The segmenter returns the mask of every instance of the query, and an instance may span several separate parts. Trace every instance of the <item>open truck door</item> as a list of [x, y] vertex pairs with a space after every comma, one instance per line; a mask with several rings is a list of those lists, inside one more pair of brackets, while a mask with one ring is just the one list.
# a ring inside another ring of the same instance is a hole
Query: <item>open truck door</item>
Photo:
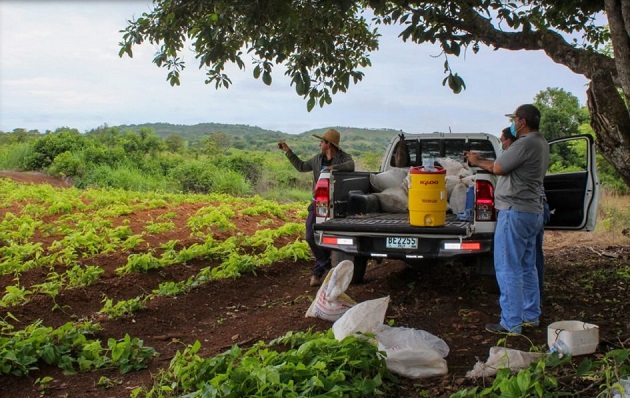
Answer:
[[550, 220], [544, 229], [549, 230], [576, 230], [591, 231], [595, 229], [600, 186], [596, 169], [595, 144], [593, 137], [586, 135], [577, 135], [550, 141], [550, 165], [544, 179], [544, 187], [551, 213]]

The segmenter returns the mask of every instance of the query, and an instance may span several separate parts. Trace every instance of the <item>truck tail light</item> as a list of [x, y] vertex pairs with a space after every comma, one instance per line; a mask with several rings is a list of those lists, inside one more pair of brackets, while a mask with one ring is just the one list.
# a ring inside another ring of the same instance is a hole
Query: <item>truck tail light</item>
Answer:
[[328, 217], [329, 213], [329, 189], [330, 179], [321, 179], [316, 183], [314, 195], [315, 203], [315, 213], [316, 217]]
[[478, 180], [476, 183], [475, 208], [475, 213], [476, 221], [496, 221], [496, 215], [494, 197], [494, 187], [490, 181]]

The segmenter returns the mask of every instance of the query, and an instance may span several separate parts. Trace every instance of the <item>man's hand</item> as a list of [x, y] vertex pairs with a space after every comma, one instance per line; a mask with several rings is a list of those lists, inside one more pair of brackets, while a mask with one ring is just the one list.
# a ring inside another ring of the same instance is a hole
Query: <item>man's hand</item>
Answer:
[[465, 151], [464, 153], [467, 160], [470, 166], [477, 166], [480, 159], [480, 157], [478, 153], [477, 152]]
[[279, 142], [278, 143], [278, 148], [286, 152], [288, 152], [290, 149], [288, 145], [283, 141]]
[[470, 166], [474, 167], [478, 167], [482, 169], [486, 170], [493, 174], [498, 175], [504, 175], [506, 174], [502, 168], [494, 161], [481, 158], [478, 153], [469, 151], [464, 151], [465, 155], [468, 162]]

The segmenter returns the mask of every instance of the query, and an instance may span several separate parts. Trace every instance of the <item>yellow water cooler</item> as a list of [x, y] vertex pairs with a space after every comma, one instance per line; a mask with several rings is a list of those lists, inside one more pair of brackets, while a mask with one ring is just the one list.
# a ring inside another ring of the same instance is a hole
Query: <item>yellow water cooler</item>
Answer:
[[446, 176], [446, 170], [441, 167], [434, 167], [432, 171], [422, 166], [410, 168], [410, 182], [408, 194], [408, 204], [410, 224], [414, 226], [440, 226], [445, 225], [447, 205], [447, 194], [445, 178]]

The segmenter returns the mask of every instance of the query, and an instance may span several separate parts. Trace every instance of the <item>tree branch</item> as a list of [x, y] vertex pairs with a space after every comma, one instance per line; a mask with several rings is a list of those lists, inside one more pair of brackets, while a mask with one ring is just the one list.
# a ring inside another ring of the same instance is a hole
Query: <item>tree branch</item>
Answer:
[[573, 47], [559, 34], [553, 31], [511, 32], [504, 32], [493, 26], [490, 20], [483, 17], [470, 9], [469, 14], [457, 20], [450, 20], [460, 29], [470, 32], [486, 45], [511, 50], [542, 50], [555, 62], [566, 66], [576, 74], [581, 74], [590, 79], [596, 71], [607, 70], [613, 77], [617, 74], [614, 60], [602, 54], [587, 50]]

